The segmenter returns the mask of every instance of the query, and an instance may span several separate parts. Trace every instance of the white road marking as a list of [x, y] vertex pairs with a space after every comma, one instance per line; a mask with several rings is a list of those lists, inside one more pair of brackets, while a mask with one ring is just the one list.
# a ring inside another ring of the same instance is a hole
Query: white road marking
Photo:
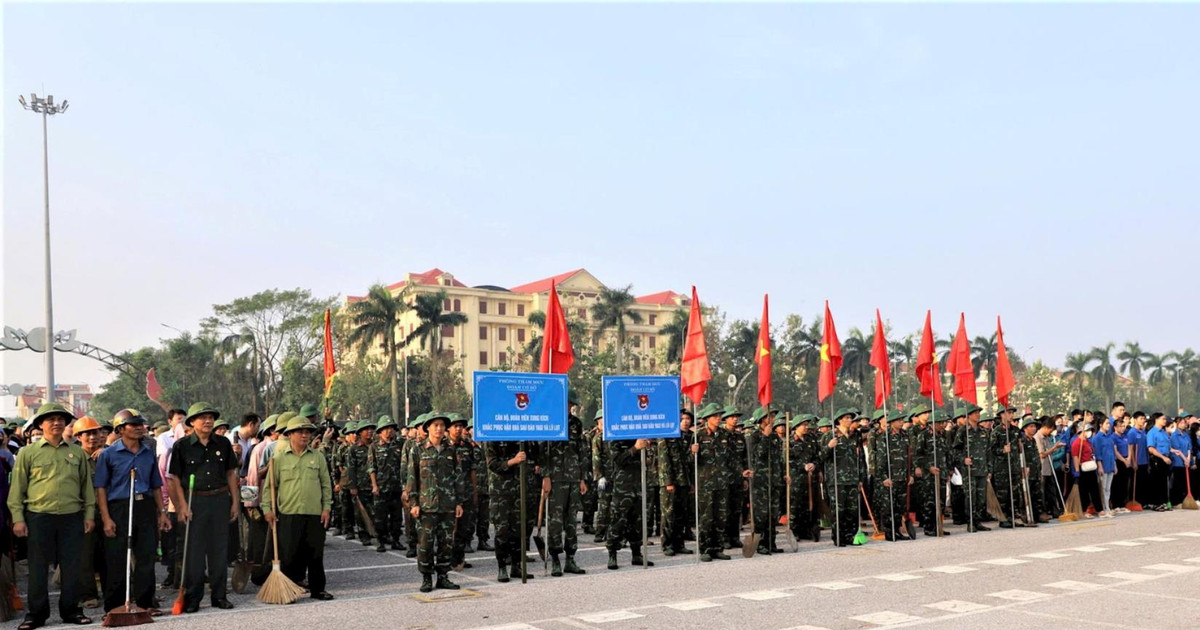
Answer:
[[575, 618], [588, 623], [605, 623], [640, 618], [644, 616], [640, 614], [625, 610], [597, 613], [585, 615], [577, 615]]
[[394, 568], [403, 567], [411, 567], [416, 565], [413, 563], [406, 563], [402, 564], [372, 565], [357, 567], [348, 567], [325, 569], [326, 573], [346, 572]]
[[1142, 546], [1146, 544], [1142, 542], [1132, 541], [1116, 541], [1114, 542], [1105, 543], [1105, 544], [1124, 547], [1131, 547]]
[[991, 608], [991, 606], [977, 603], [959, 600], [949, 600], [925, 605], [926, 607], [953, 613], [969, 613], [981, 611]]
[[842, 590], [861, 587], [862, 585], [853, 582], [837, 581], [832, 582], [818, 583], [807, 584], [807, 586], [813, 587], [826, 590]]
[[1016, 558], [999, 558], [995, 559], [982, 561], [983, 564], [987, 564], [999, 566], [1013, 566], [1027, 563], [1029, 561]]
[[1042, 552], [1038, 553], [1025, 554], [1024, 557], [1039, 559], [1054, 559], [1058, 558], [1069, 557], [1070, 554], [1066, 554], [1057, 552]]
[[1067, 580], [1043, 585], [1045, 587], [1077, 592], [1090, 590], [1101, 587], [1101, 585], [1093, 583]]
[[1089, 546], [1080, 547], [1074, 548], [1074, 550], [1086, 553], [1099, 553], [1109, 551], [1109, 550], [1103, 547]]
[[539, 630], [537, 627], [523, 623], [514, 623], [510, 624], [475, 628], [471, 630]]
[[1184, 562], [1199, 563], [1200, 563], [1200, 557], [1192, 557], [1194, 558], [1189, 558], [1184, 560]]
[[670, 604], [666, 604], [665, 607], [671, 608], [676, 610], [685, 611], [693, 611], [722, 606], [720, 604], [707, 600], [694, 600]]
[[1147, 574], [1121, 571], [1116, 571], [1098, 575], [1101, 577], [1105, 577], [1125, 581], [1139, 581], [1153, 579], [1155, 576]]
[[1178, 539], [1167, 537], [1144, 537], [1137, 540], [1153, 542], [1172, 542]]
[[898, 573], [896, 574], [888, 574], [873, 576], [876, 579], [894, 582], [909, 581], [923, 579], [923, 576], [904, 573]]
[[946, 566], [933, 567], [926, 570], [940, 573], [951, 574], [956, 574], [974, 571], [977, 569], [969, 567], [953, 565], [944, 565]]
[[806, 625], [801, 626], [796, 626], [784, 629], [785, 630], [829, 630], [829, 628]]
[[1173, 535], [1175, 535], [1187, 537], [1200, 538], [1200, 532], [1181, 532]]
[[766, 590], [768, 591], [761, 591], [742, 593], [734, 595], [734, 597], [754, 601], [763, 601], [791, 597], [792, 594], [779, 591]]
[[1177, 573], [1183, 573], [1196, 570], [1196, 568], [1184, 565], [1161, 563], [1140, 567], [1144, 569], [1162, 571]]
[[850, 617], [850, 619], [878, 625], [891, 625], [922, 620], [924, 618], [892, 611], [882, 611], [880, 612]]
[[988, 594], [988, 596], [1012, 601], [1023, 602], [1030, 602], [1051, 597], [1049, 594], [1015, 589]]

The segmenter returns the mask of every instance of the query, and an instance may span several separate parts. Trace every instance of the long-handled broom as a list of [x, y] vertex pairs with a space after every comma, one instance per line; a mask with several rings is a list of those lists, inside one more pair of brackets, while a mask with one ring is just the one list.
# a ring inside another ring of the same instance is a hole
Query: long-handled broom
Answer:
[[[1063, 511], [1060, 515], [1057, 520], [1066, 522], [1069, 521], [1075, 521], [1079, 519], [1079, 514], [1071, 512], [1070, 503], [1062, 494], [1062, 488], [1058, 480], [1058, 475], [1056, 470], [1052, 475], [1056, 488], [1063, 506]], [[1075, 493], [1074, 498], [1075, 504], [1078, 508], [1079, 502], [1078, 495]]]
[[6, 554], [0, 557], [0, 622], [6, 622], [12, 620], [15, 614], [15, 611], [10, 593], [15, 593], [15, 585], [13, 577], [11, 558]]
[[1137, 447], [1133, 446], [1131, 450], [1130, 460], [1133, 471], [1132, 476], [1132, 488], [1130, 492], [1130, 500], [1126, 503], [1125, 508], [1132, 512], [1138, 512], [1143, 511], [1143, 507], [1136, 499], [1136, 486], [1138, 465], [1137, 462]]
[[1189, 470], [1185, 468], [1184, 471], [1184, 475], [1187, 486], [1187, 495], [1181, 504], [1181, 508], [1187, 510], [1196, 510], [1200, 509], [1200, 505], [1198, 505], [1191, 492], [1190, 485], [1190, 474]]
[[859, 488], [868, 512], [869, 517], [873, 527], [873, 532], [870, 536], [870, 540], [885, 540], [886, 538], [885, 534], [879, 529], [877, 522], [873, 515], [873, 513], [862, 483], [860, 483]]
[[274, 554], [271, 573], [259, 591], [257, 596], [260, 601], [269, 604], [289, 604], [294, 602], [305, 592], [303, 588], [293, 582], [282, 572], [278, 547], [277, 527], [278, 513], [276, 506], [276, 498], [278, 491], [277, 482], [273, 474], [273, 460], [269, 464], [268, 477], [271, 484], [271, 506], [276, 518], [271, 523], [273, 551]]
[[[188, 552], [188, 543], [190, 536], [190, 527], [193, 519], [189, 518], [185, 526], [185, 535], [183, 543], [182, 558], [179, 575], [179, 580], [180, 584], [177, 598], [172, 608], [172, 615], [178, 615], [183, 614], [186, 581], [186, 572]], [[187, 501], [189, 510], [191, 509], [194, 492], [194, 475], [190, 475], [188, 484], [189, 488]]]
[[125, 572], [126, 576], [126, 601], [123, 608], [116, 608], [110, 611], [104, 616], [102, 624], [105, 627], [118, 627], [147, 624], [154, 622], [148, 610], [139, 609], [132, 605], [131, 596], [131, 580], [133, 565], [132, 548], [133, 520], [136, 468], [131, 468], [128, 504], [129, 503], [126, 547], [127, 547]]

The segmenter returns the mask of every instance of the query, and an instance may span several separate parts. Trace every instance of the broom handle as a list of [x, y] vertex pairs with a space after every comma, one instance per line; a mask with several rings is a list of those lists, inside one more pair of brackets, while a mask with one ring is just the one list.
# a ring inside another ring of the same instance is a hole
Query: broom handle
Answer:
[[[179, 597], [181, 600], [185, 592], [186, 572], [188, 549], [188, 542], [190, 538], [190, 528], [193, 519], [189, 518], [186, 524], [185, 531], [184, 545], [181, 563], [179, 579], [180, 583]], [[187, 508], [190, 512], [192, 505], [194, 493], [194, 474], [189, 476], [189, 487], [187, 503]]]
[[268, 476], [271, 483], [271, 508], [275, 515], [275, 520], [271, 523], [273, 551], [273, 564], [278, 565], [280, 561], [279, 556], [277, 533], [278, 512], [276, 506], [277, 485], [273, 473], [273, 457], [268, 464]]
[[130, 474], [130, 483], [128, 503], [129, 502], [127, 532], [127, 554], [126, 577], [126, 612], [131, 612], [130, 606], [131, 602], [131, 582], [133, 515], [136, 468], [131, 467]]

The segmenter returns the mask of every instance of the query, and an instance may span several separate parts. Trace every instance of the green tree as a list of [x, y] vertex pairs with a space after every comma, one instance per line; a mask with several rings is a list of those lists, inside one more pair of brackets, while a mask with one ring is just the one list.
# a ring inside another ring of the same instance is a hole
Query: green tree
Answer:
[[1114, 343], [1110, 342], [1104, 346], [1094, 347], [1088, 354], [1090, 361], [1096, 364], [1091, 369], [1090, 374], [1107, 398], [1107, 404], [1111, 404], [1115, 398], [1115, 388], [1117, 372], [1113, 362]]
[[1035, 415], [1047, 415], [1065, 411], [1071, 407], [1073, 398], [1072, 385], [1038, 360], [1025, 373], [1015, 386], [1013, 396], [1025, 405], [1029, 406]]
[[397, 368], [397, 354], [400, 347], [397, 337], [401, 318], [408, 309], [407, 303], [398, 296], [394, 295], [383, 285], [377, 284], [370, 288], [364, 299], [352, 303], [348, 305], [349, 332], [347, 342], [356, 349], [360, 360], [366, 355], [371, 346], [376, 344], [382, 351], [386, 361], [385, 374], [390, 383], [391, 417], [399, 419], [400, 414], [399, 374]]
[[690, 321], [690, 311], [686, 309], [678, 309], [670, 322], [660, 328], [658, 334], [667, 336], [667, 345], [665, 355], [665, 359], [668, 364], [675, 364], [681, 361]]
[[416, 312], [419, 323], [403, 342], [406, 347], [419, 340], [421, 349], [429, 348], [432, 366], [431, 371], [432, 399], [438, 400], [440, 388], [439, 378], [449, 366], [442, 366], [442, 327], [456, 327], [464, 324], [469, 320], [464, 313], [442, 311], [446, 294], [444, 289], [433, 293], [418, 293], [411, 308]]
[[[918, 350], [914, 336], [910, 334], [902, 339], [889, 342], [889, 350], [893, 363], [893, 372], [898, 376], [906, 374], [912, 376], [915, 372], [915, 363]], [[911, 398], [912, 390], [915, 378], [905, 379], [905, 398]], [[900, 388], [896, 387], [897, 393]]]
[[1153, 387], [1163, 382], [1171, 375], [1172, 364], [1172, 353], [1168, 352], [1163, 354], [1157, 355], [1148, 352], [1143, 364], [1143, 370], [1147, 375], [1147, 384]]
[[[536, 371], [539, 367], [546, 320], [546, 313], [540, 310], [531, 312], [527, 319], [530, 324], [538, 329], [538, 333], [531, 336], [524, 348], [525, 355], [529, 358], [531, 371]], [[583, 351], [585, 345], [578, 342], [586, 337], [586, 325], [578, 320], [565, 316], [569, 336], [577, 355]]]
[[626, 320], [639, 325], [643, 319], [641, 313], [631, 310], [636, 301], [631, 292], [632, 284], [621, 288], [614, 288], [602, 287], [597, 303], [591, 307], [592, 317], [596, 325], [595, 333], [597, 340], [606, 331], [611, 328], [616, 328], [616, 369], [620, 371], [624, 370], [624, 354], [626, 342]]
[[1077, 393], [1077, 400], [1076, 404], [1082, 405], [1083, 399], [1083, 391], [1088, 379], [1088, 373], [1087, 368], [1092, 358], [1086, 353], [1069, 353], [1066, 358], [1066, 369], [1063, 374], [1072, 384], [1075, 388]]
[[1135, 392], [1139, 392], [1140, 399], [1143, 373], [1153, 355], [1141, 348], [1139, 342], [1126, 342], [1125, 346], [1117, 355], [1117, 359], [1121, 361], [1120, 370], [1133, 381]]
[[862, 408], [866, 407], [865, 393], [866, 389], [865, 384], [866, 376], [872, 369], [869, 364], [871, 348], [874, 334], [867, 338], [859, 328], [852, 328], [842, 344], [843, 363], [841, 373], [858, 384], [859, 403]]

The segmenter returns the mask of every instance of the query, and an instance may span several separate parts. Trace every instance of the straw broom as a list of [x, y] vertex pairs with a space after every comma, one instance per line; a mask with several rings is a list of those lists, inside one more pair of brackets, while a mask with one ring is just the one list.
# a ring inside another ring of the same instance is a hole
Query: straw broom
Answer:
[[1187, 485], [1187, 493], [1186, 497], [1181, 504], [1181, 508], [1187, 510], [1196, 510], [1200, 509], [1200, 505], [1198, 505], [1191, 492], [1190, 485], [1190, 473], [1185, 466], [1184, 475]]
[[[183, 614], [184, 602], [185, 594], [187, 557], [188, 555], [188, 543], [190, 536], [190, 527], [193, 520], [189, 517], [185, 527], [185, 534], [182, 555], [182, 559], [179, 574], [180, 585], [177, 598], [172, 607], [172, 615], [179, 615]], [[187, 506], [190, 511], [194, 494], [194, 474], [189, 476], [189, 487], [187, 501]]]
[[257, 596], [260, 601], [269, 604], [290, 604], [296, 602], [305, 590], [293, 582], [282, 572], [279, 556], [277, 533], [277, 525], [278, 513], [276, 505], [277, 484], [273, 474], [273, 460], [269, 462], [268, 479], [271, 485], [271, 505], [275, 518], [271, 523], [273, 554], [272, 569], [270, 574], [261, 588]]
[[14, 602], [10, 594], [16, 590], [12, 572], [11, 560], [8, 555], [0, 556], [0, 622], [7, 622], [14, 618], [15, 612]]
[[859, 488], [864, 500], [873, 528], [873, 532], [870, 537], [871, 540], [885, 540], [886, 536], [879, 529], [869, 502], [862, 483], [860, 483]]
[[128, 523], [126, 546], [125, 587], [126, 601], [123, 610], [116, 608], [110, 611], [104, 616], [102, 624], [105, 627], [120, 627], [147, 624], [153, 622], [149, 610], [139, 609], [132, 604], [131, 597], [131, 577], [133, 566], [132, 546], [134, 498], [136, 468], [131, 468], [130, 474]]

